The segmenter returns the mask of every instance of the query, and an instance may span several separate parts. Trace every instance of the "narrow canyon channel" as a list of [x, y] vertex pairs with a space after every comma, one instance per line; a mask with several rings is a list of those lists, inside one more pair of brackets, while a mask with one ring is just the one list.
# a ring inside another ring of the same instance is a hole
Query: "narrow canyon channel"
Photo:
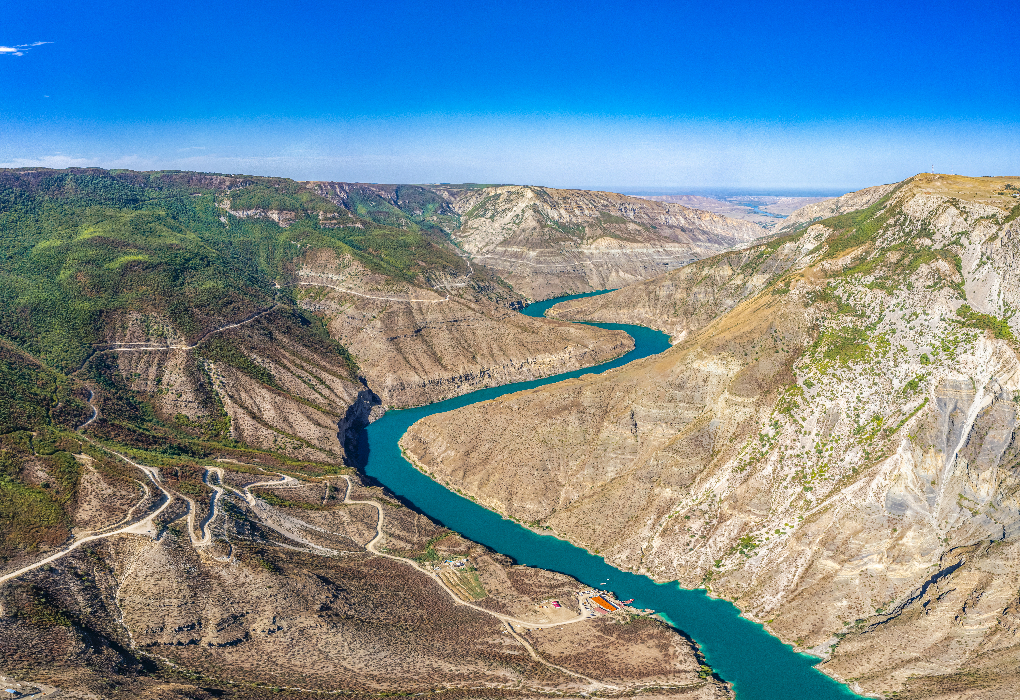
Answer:
[[[592, 373], [599, 373], [666, 350], [670, 343], [666, 334], [640, 326], [617, 324], [594, 324], [603, 328], [624, 330], [635, 339], [635, 349], [616, 360], [594, 367], [557, 375], [545, 379], [482, 390], [420, 408], [388, 411], [383, 418], [368, 426], [361, 442], [360, 462], [366, 474], [441, 524], [522, 564], [565, 573], [592, 587], [612, 591], [622, 600], [634, 598], [633, 607], [655, 610], [662, 618], [695, 640], [700, 646], [708, 663], [721, 678], [733, 684], [738, 700], [824, 700], [859, 697], [844, 686], [812, 667], [819, 659], [799, 653], [766, 632], [761, 625], [741, 617], [737, 608], [727, 601], [711, 598], [702, 590], [681, 589], [676, 582], [659, 584], [643, 575], [624, 572], [607, 564], [603, 559], [554, 536], [539, 535], [446, 489], [415, 469], [402, 456], [397, 442], [418, 419], [503, 395]], [[527, 306], [522, 313], [539, 317], [555, 303], [593, 294], [561, 297]]]

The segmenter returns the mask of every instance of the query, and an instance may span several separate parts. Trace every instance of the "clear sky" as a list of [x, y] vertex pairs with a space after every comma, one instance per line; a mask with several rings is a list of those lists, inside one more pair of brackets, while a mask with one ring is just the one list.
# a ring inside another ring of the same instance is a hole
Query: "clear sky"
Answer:
[[127, 2], [119, 0], [8, 0], [0, 18], [0, 164], [185, 169], [369, 182], [505, 182], [604, 188], [730, 187], [847, 190], [901, 179], [926, 169], [964, 174], [1020, 174], [1020, 44], [1016, 0], [980, 3], [954, 1], [762, 2], [700, 0], [693, 2], [442, 1], [330, 2], [306, 0]]

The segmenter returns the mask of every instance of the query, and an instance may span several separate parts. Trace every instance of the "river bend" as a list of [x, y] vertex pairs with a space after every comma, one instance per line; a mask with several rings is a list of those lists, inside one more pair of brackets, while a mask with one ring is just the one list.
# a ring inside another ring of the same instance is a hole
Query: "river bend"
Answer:
[[[645, 576], [617, 570], [599, 557], [556, 537], [537, 534], [444, 488], [412, 467], [401, 455], [398, 442], [411, 424], [428, 415], [448, 411], [499, 396], [589, 374], [599, 373], [669, 349], [668, 335], [640, 326], [617, 324], [592, 324], [603, 328], [624, 330], [635, 339], [635, 349], [618, 359], [596, 366], [537, 380], [476, 391], [466, 395], [414, 409], [392, 410], [365, 429], [358, 459], [367, 475], [439, 523], [522, 564], [565, 573], [592, 587], [613, 591], [622, 600], [634, 598], [633, 607], [656, 610], [662, 618], [698, 642], [708, 663], [721, 678], [733, 684], [738, 700], [834, 700], [860, 697], [813, 667], [818, 659], [799, 653], [766, 632], [761, 625], [740, 617], [738, 609], [729, 602], [709, 597], [704, 590], [683, 590], [676, 582], [659, 584]], [[557, 298], [525, 307], [524, 314], [540, 317], [555, 303], [592, 294]]]

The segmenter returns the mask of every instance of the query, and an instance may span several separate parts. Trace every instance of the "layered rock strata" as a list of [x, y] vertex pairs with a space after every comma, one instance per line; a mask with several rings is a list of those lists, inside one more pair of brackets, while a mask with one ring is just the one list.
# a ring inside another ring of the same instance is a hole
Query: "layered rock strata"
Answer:
[[489, 267], [529, 299], [540, 299], [595, 290], [619, 287], [652, 277], [702, 257], [754, 240], [765, 233], [755, 224], [670, 203], [654, 202], [612, 193], [523, 186], [504, 186], [469, 190], [443, 191], [461, 216], [461, 225], [451, 236], [470, 255], [473, 262]]
[[332, 335], [355, 356], [367, 384], [387, 406], [405, 407], [430, 403], [486, 387], [539, 378], [604, 362], [632, 350], [633, 342], [626, 333], [528, 317], [464, 289], [453, 293], [407, 285], [394, 285], [389, 279], [373, 274], [353, 262], [320, 252], [307, 256], [305, 265], [298, 272], [302, 306], [324, 317]]

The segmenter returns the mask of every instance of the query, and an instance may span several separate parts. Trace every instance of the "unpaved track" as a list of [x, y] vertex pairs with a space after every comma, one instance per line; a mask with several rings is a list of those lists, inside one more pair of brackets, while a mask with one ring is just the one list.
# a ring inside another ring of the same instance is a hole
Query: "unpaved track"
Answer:
[[[211, 535], [208, 526], [216, 516], [216, 506], [223, 487], [209, 485], [216, 490], [210, 515], [202, 525], [201, 537], [196, 538], [194, 534], [195, 504], [193, 500], [185, 496], [171, 492], [163, 486], [157, 469], [136, 462], [124, 455], [90, 440], [88, 441], [95, 446], [137, 468], [145, 474], [149, 480], [163, 494], [163, 501], [159, 508], [140, 520], [117, 528], [122, 523], [129, 523], [136, 510], [150, 498], [150, 490], [144, 482], [140, 482], [145, 492], [141, 500], [132, 507], [120, 522], [108, 527], [106, 531], [82, 537], [58, 552], [13, 572], [0, 576], [0, 585], [62, 558], [87, 543], [123, 534], [143, 534], [150, 535], [155, 533], [153, 522], [178, 496], [189, 503], [189, 516], [188, 521], [190, 538], [194, 546], [201, 547], [211, 543]], [[222, 481], [222, 469], [218, 473]]]
[[[250, 492], [250, 488], [264, 486], [271, 486], [275, 488], [298, 488], [304, 486], [303, 482], [285, 474], [278, 474], [279, 480], [257, 482], [247, 485], [240, 491], [231, 487], [226, 487], [246, 501], [249, 506], [259, 517], [262, 523], [279, 534], [303, 545], [314, 553], [330, 556], [343, 553], [317, 544], [308, 540], [297, 531], [306, 528], [328, 534], [333, 534], [321, 528], [311, 525], [297, 518], [276, 513], [272, 507]], [[274, 541], [276, 545], [292, 549], [296, 548]]]
[[99, 411], [94, 402], [95, 398], [95, 392], [91, 387], [85, 386], [89, 392], [88, 404], [92, 410], [92, 414], [78, 429], [80, 431], [96, 420], [99, 416]]
[[96, 355], [108, 352], [161, 351], [176, 350], [192, 350], [212, 335], [248, 324], [279, 308], [279, 304], [275, 304], [271, 307], [253, 314], [240, 321], [210, 330], [193, 343], [189, 344], [169, 344], [161, 345], [143, 342], [131, 343], [114, 343], [104, 344], [96, 349], [89, 359]]
[[[116, 343], [100, 344], [94, 347], [93, 352], [88, 355], [74, 374], [81, 371], [91, 359], [100, 354], [112, 352], [158, 351], [181, 350], [190, 351], [212, 335], [248, 324], [275, 310], [280, 307], [280, 303], [274, 303], [271, 307], [255, 313], [239, 321], [210, 330], [192, 344], [171, 344], [159, 345], [145, 342], [131, 343]], [[84, 427], [98, 416], [97, 414], [80, 427]], [[90, 395], [90, 405], [93, 400]]]
[[435, 580], [449, 595], [455, 604], [468, 607], [496, 618], [502, 622], [509, 633], [523, 645], [533, 659], [549, 667], [597, 686], [618, 690], [619, 687], [599, 681], [546, 661], [530, 644], [513, 629], [513, 624], [525, 628], [553, 628], [585, 621], [589, 617], [583, 614], [575, 618], [556, 623], [537, 623], [520, 620], [516, 618], [491, 611], [463, 600], [436, 574], [425, 569], [412, 560], [379, 551], [378, 545], [384, 537], [383, 527], [385, 515], [381, 504], [373, 500], [354, 500], [349, 497], [353, 486], [350, 477], [343, 475], [348, 485], [343, 504], [367, 504], [375, 507], [379, 515], [375, 537], [364, 546], [368, 551], [379, 556], [402, 562]]
[[349, 476], [342, 476], [348, 482], [348, 489], [343, 504], [366, 504], [374, 506], [377, 510], [379, 517], [375, 537], [365, 545], [366, 549], [376, 555], [403, 562], [432, 578], [442, 586], [458, 604], [489, 614], [505, 622], [527, 628], [554, 628], [587, 620], [589, 616], [582, 614], [570, 619], [554, 623], [541, 623], [526, 621], [491, 611], [484, 608], [462, 600], [448, 587], [438, 574], [427, 570], [412, 560], [379, 551], [378, 545], [384, 537], [383, 527], [384, 521], [384, 511], [381, 504], [373, 500], [351, 500], [350, 495], [352, 484]]
[[[145, 534], [153, 529], [153, 520], [172, 503], [174, 495], [163, 487], [159, 480], [158, 470], [134, 462], [125, 456], [106, 448], [101, 448], [122, 459], [126, 462], [142, 470], [163, 494], [165, 500], [158, 509], [141, 520], [112, 531], [82, 537], [63, 550], [16, 571], [0, 576], [0, 585], [14, 579], [54, 561], [58, 560], [82, 546], [90, 542], [123, 534]], [[148, 491], [142, 500], [129, 511], [129, 516], [138, 507], [148, 499]]]
[[[217, 508], [224, 491], [228, 489], [240, 496], [263, 518], [266, 525], [288, 538], [306, 545], [326, 555], [335, 555], [340, 553], [306, 540], [287, 528], [269, 523], [272, 507], [262, 502], [249, 490], [253, 487], [268, 486], [279, 488], [294, 488], [303, 486], [302, 482], [288, 475], [278, 474], [279, 480], [257, 482], [244, 487], [242, 491], [224, 485], [222, 467], [208, 467], [203, 474], [203, 482], [213, 490], [209, 515], [199, 526], [199, 537], [195, 537], [196, 503], [190, 497], [171, 492], [162, 485], [158, 469], [135, 462], [126, 456], [85, 437], [92, 445], [119, 458], [142, 471], [163, 495], [163, 502], [158, 509], [139, 521], [110, 531], [82, 537], [63, 550], [16, 571], [0, 576], [0, 585], [62, 558], [89, 542], [125, 534], [155, 534], [153, 522], [178, 496], [188, 503], [188, 534], [193, 546], [204, 547], [212, 543], [211, 526], [218, 513]], [[446, 591], [455, 604], [471, 608], [500, 620], [508, 631], [527, 651], [534, 660], [548, 667], [601, 688], [621, 690], [618, 686], [611, 685], [549, 662], [540, 656], [531, 644], [514, 630], [513, 624], [525, 628], [552, 628], [585, 621], [590, 617], [582, 613], [575, 618], [555, 623], [535, 623], [500, 614], [462, 600], [438, 575], [425, 569], [412, 560], [379, 551], [378, 545], [384, 538], [384, 508], [375, 500], [354, 500], [349, 497], [354, 486], [349, 476], [343, 475], [347, 488], [343, 503], [372, 505], [377, 510], [378, 516], [375, 536], [365, 545], [365, 549], [375, 555], [401, 562], [430, 577]], [[275, 306], [236, 323], [210, 331], [192, 345], [180, 346], [112, 347], [93, 353], [90, 358], [101, 352], [183, 349], [190, 350], [212, 334], [248, 323], [276, 309]], [[94, 403], [96, 393], [87, 386], [89, 393], [88, 402], [94, 413], [78, 430], [83, 429], [99, 417], [99, 412]], [[126, 522], [149, 497], [149, 489], [142, 481], [144, 497], [129, 510], [122, 522]], [[323, 531], [298, 519], [286, 518], [304, 527]], [[209, 483], [209, 473], [216, 473], [218, 484]], [[449, 294], [445, 299], [428, 301], [436, 303], [449, 300]], [[0, 617], [6, 613], [0, 606]], [[393, 299], [391, 301], [418, 301]]]

